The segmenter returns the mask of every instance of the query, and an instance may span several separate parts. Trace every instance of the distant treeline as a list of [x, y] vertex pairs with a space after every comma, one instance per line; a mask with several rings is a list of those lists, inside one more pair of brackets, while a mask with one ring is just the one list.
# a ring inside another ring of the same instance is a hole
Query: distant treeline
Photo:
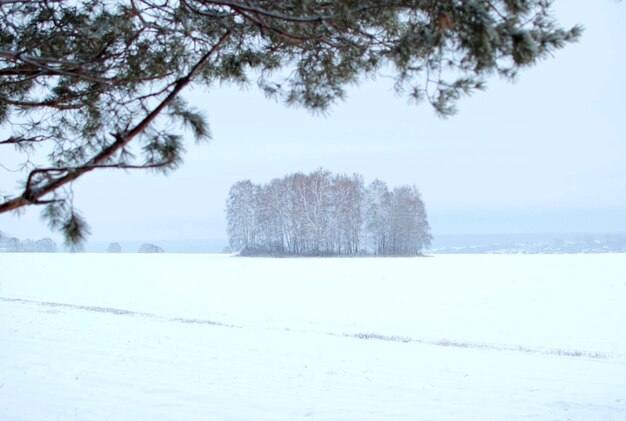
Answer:
[[626, 253], [626, 234], [593, 234], [567, 233], [557, 234], [551, 233], [549, 234], [502, 234], [498, 235], [448, 236], [439, 237], [432, 251], [439, 254], [565, 254], [590, 253]]
[[239, 181], [231, 187], [226, 205], [229, 241], [233, 250], [245, 255], [323, 256], [346, 255], [414, 256], [422, 254], [423, 250], [429, 248], [432, 239], [424, 205], [419, 192], [415, 186], [402, 186], [390, 190], [384, 181], [376, 180], [365, 188], [362, 176], [335, 175], [322, 169], [309, 174], [295, 173], [262, 185], [253, 184], [250, 180]]
[[[13, 237], [7, 237], [0, 231], [0, 252], [19, 253], [54, 253], [58, 251], [58, 248], [56, 242], [49, 238], [45, 238], [38, 240], [27, 239], [23, 240]], [[164, 253], [164, 249], [154, 244], [148, 243], [143, 243], [136, 252], [141, 253]], [[120, 243], [114, 242], [109, 244], [106, 251], [109, 253], [121, 253], [122, 249]], [[77, 249], [73, 252], [82, 252], [84, 249]]]
[[[150, 243], [142, 243], [137, 252], [140, 253], [164, 253], [164, 249], [154, 244]], [[121, 245], [117, 242], [113, 242], [108, 245], [107, 249], [107, 253], [121, 253], [122, 249]]]
[[52, 253], [57, 252], [57, 245], [51, 238], [45, 238], [38, 240], [27, 239], [23, 240], [13, 237], [2, 237], [0, 233], [0, 252], [23, 252], [28, 253], [43, 252]]

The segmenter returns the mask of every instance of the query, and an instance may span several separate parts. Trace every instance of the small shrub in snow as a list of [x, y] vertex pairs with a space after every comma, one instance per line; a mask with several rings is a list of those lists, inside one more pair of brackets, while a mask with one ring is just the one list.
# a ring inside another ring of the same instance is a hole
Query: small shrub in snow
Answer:
[[163, 253], [164, 251], [162, 248], [156, 245], [148, 243], [144, 243], [139, 247], [138, 252], [139, 253]]
[[107, 249], [107, 253], [121, 253], [122, 249], [120, 244], [116, 242], [112, 242], [114, 243], [110, 243]]

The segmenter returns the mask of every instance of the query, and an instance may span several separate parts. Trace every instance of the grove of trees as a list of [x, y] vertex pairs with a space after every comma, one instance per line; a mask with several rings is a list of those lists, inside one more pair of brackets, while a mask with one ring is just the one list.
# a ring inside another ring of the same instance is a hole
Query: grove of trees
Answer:
[[[169, 172], [181, 165], [185, 148], [184, 129], [199, 141], [211, 137], [204, 114], [185, 103], [180, 94], [192, 84], [209, 87], [227, 84], [246, 87], [254, 83], [269, 97], [314, 111], [323, 111], [345, 96], [345, 87], [381, 73], [392, 76], [394, 89], [415, 102], [424, 101], [432, 105], [437, 114], [447, 116], [455, 113], [455, 103], [463, 96], [483, 88], [488, 78], [496, 75], [511, 78], [580, 36], [581, 27], [563, 28], [553, 14], [552, 0], [386, 0], [372, 1], [350, 0], [301, 1], [283, 0], [120, 0], [1, 0], [0, 11], [0, 170], [20, 172], [21, 182], [8, 181], [0, 183], [0, 213], [15, 211], [27, 206], [42, 206], [42, 217], [71, 244], [82, 243], [90, 231], [85, 220], [74, 206], [72, 184], [89, 172], [115, 169]], [[341, 232], [341, 252], [355, 247], [353, 234]], [[17, 161], [6, 158], [8, 149], [16, 151]]]
[[245, 255], [315, 256], [352, 255], [408, 256], [421, 255], [424, 250], [430, 247], [431, 237], [426, 211], [419, 192], [415, 186], [402, 186], [390, 190], [384, 181], [376, 180], [366, 187], [360, 175], [336, 175], [321, 169], [309, 174], [295, 173], [262, 185], [253, 184], [250, 180], [239, 181], [231, 187], [226, 205], [228, 237], [232, 248]]

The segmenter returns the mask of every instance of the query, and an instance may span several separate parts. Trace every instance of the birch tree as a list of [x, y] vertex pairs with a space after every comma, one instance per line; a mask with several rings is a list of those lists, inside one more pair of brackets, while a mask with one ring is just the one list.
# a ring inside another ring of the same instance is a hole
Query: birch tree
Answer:
[[227, 201], [226, 208], [228, 226], [227, 231], [229, 238], [232, 250], [254, 250], [256, 247], [256, 237], [258, 229], [258, 211], [257, 202], [259, 187], [248, 180], [244, 180], [237, 183], [231, 187]]

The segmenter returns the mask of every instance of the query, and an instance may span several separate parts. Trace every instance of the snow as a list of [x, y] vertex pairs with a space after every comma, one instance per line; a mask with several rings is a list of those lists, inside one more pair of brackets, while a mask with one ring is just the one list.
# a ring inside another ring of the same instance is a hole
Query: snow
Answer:
[[578, 255], [447, 255], [422, 258], [363, 258], [299, 259], [239, 258], [215, 255], [59, 254], [0, 254], [0, 420], [402, 420], [515, 420], [626, 420], [626, 254]]

